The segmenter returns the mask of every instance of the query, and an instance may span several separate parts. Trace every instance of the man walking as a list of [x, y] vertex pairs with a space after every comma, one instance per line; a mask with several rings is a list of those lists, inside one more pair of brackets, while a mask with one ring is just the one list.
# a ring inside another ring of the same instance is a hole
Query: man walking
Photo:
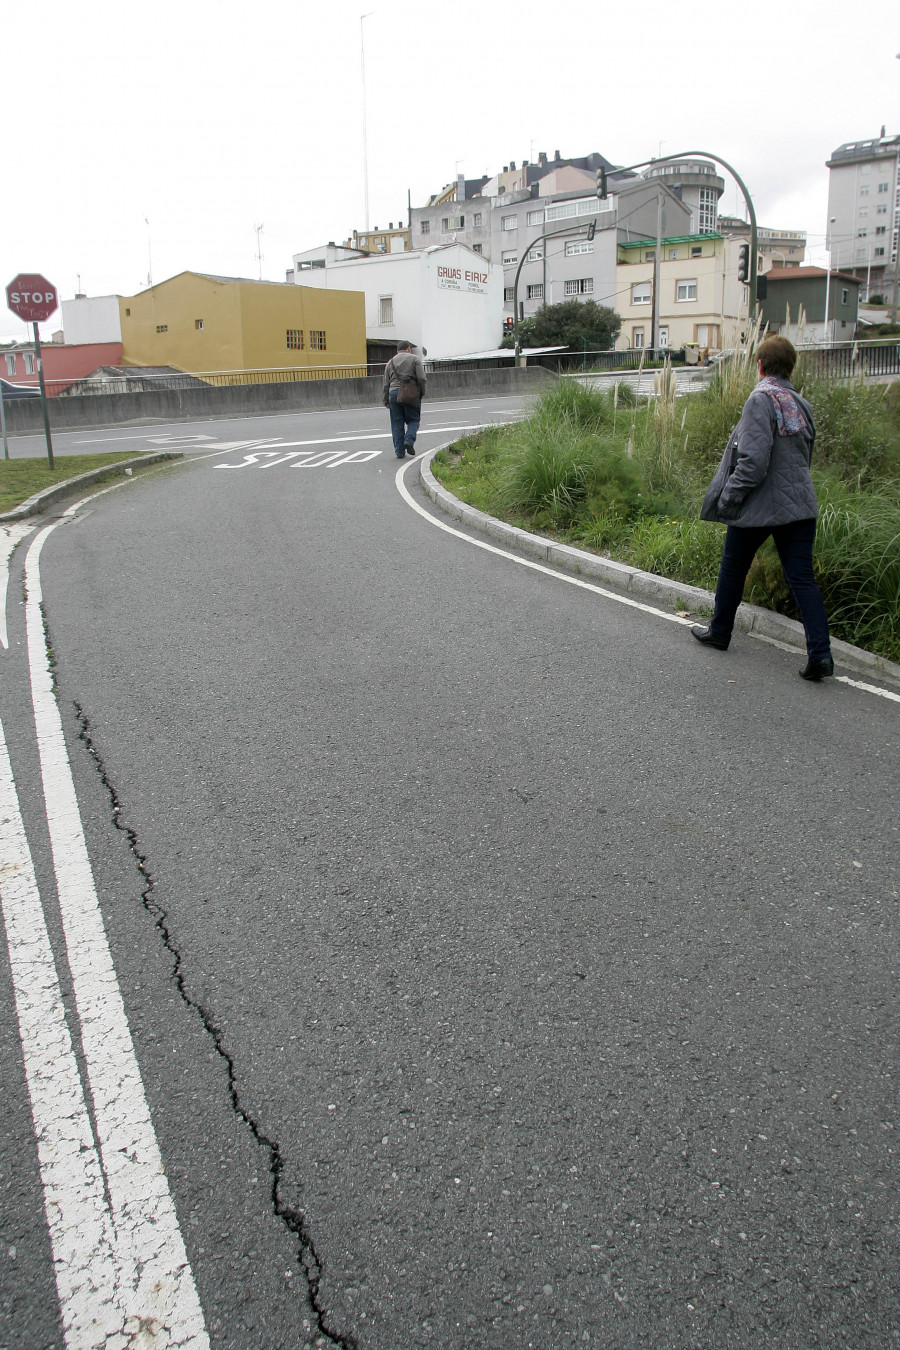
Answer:
[[421, 359], [414, 355], [411, 342], [403, 340], [398, 343], [397, 353], [385, 366], [383, 386], [383, 402], [390, 414], [392, 436], [395, 454], [399, 460], [415, 453], [415, 439], [419, 428], [421, 413], [421, 400], [425, 393], [426, 381], [424, 365]]

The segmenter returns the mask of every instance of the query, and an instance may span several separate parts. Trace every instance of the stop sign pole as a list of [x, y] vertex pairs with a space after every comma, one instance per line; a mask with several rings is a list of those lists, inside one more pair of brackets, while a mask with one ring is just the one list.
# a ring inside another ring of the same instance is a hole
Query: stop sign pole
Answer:
[[6, 289], [8, 308], [20, 318], [33, 324], [34, 339], [49, 467], [55, 469], [49, 421], [48, 408], [38, 322], [45, 321], [58, 307], [58, 295], [55, 287], [40, 274], [18, 274]]

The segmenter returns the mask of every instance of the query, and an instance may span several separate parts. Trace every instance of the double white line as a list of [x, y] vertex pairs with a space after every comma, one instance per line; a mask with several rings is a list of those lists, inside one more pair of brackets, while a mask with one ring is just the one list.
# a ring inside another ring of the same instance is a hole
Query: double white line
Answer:
[[157, 1350], [209, 1350], [208, 1335], [149, 1111], [98, 902], [47, 656], [41, 609], [40, 553], [55, 523], [38, 533], [26, 557], [26, 629], [33, 707], [53, 863], [85, 1072], [81, 1078], [2, 729], [0, 742], [0, 898], [7, 940], [66, 1350], [123, 1350], [132, 1345], [151, 1345]]

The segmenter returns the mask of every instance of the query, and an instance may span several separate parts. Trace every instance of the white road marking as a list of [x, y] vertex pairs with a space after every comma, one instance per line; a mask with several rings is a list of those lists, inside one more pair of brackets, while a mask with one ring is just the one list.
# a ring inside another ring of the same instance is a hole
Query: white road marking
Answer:
[[900, 694], [895, 693], [846, 676], [834, 676], [836, 682], [841, 682], [870, 693], [875, 694], [892, 701], [900, 703]]
[[[44, 543], [59, 522], [51, 523], [36, 536], [26, 557], [26, 627], [32, 698], [47, 819], [59, 904], [97, 1138], [86, 1151], [72, 1147], [65, 1158], [47, 1156], [41, 1166], [67, 1350], [146, 1344], [157, 1350], [209, 1350], [204, 1321], [152, 1123], [99, 906], [73, 782], [44, 637], [39, 559]], [[59, 1187], [91, 1199], [89, 1215], [84, 1212], [87, 1201], [63, 1215], [53, 1202]], [[69, 1139], [73, 1103], [56, 1098], [57, 1131]], [[49, 1074], [57, 1047], [43, 1039], [29, 1046], [28, 1052], [42, 1056]], [[40, 1141], [47, 1122], [35, 1120]], [[102, 1204], [94, 1202], [98, 1184], [103, 1190]], [[70, 517], [85, 502], [78, 502], [64, 514]], [[103, 1173], [98, 1182], [92, 1167]]]
[[8, 635], [6, 610], [9, 574], [9, 561], [17, 544], [36, 528], [33, 522], [16, 522], [0, 527], [0, 644], [8, 650]]
[[[433, 516], [414, 500], [403, 482], [404, 471], [412, 461], [407, 461], [398, 466], [395, 479], [399, 492], [406, 502], [427, 521], [438, 528], [484, 550], [577, 587], [590, 591], [629, 607], [637, 609], [683, 626], [691, 626], [697, 621], [692, 618], [684, 618], [579, 579], [470, 536]], [[844, 676], [836, 676], [835, 680], [900, 703], [900, 695]], [[775, 639], [752, 633], [748, 634], [795, 654], [797, 649]]]
[[530, 569], [612, 600], [624, 605], [662, 618], [682, 626], [689, 626], [696, 620], [683, 618], [577, 578], [472, 537], [433, 516], [414, 500], [403, 482], [404, 471], [412, 461], [408, 461], [398, 466], [395, 481], [401, 495], [410, 506], [432, 525], [483, 550], [515, 562]]

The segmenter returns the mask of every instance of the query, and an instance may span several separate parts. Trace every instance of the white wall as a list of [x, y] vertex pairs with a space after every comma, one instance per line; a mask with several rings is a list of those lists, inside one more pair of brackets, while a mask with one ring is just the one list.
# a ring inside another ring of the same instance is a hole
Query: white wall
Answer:
[[[296, 274], [295, 280], [307, 286], [364, 292], [368, 339], [388, 342], [406, 339], [427, 350], [429, 358], [440, 359], [498, 347], [502, 338], [503, 268], [491, 263], [462, 244], [425, 250], [342, 261]], [[392, 298], [393, 323], [382, 323], [382, 299]]]
[[62, 318], [66, 344], [73, 345], [96, 343], [121, 342], [122, 338], [119, 299], [116, 295], [97, 297], [88, 297], [62, 301]]

